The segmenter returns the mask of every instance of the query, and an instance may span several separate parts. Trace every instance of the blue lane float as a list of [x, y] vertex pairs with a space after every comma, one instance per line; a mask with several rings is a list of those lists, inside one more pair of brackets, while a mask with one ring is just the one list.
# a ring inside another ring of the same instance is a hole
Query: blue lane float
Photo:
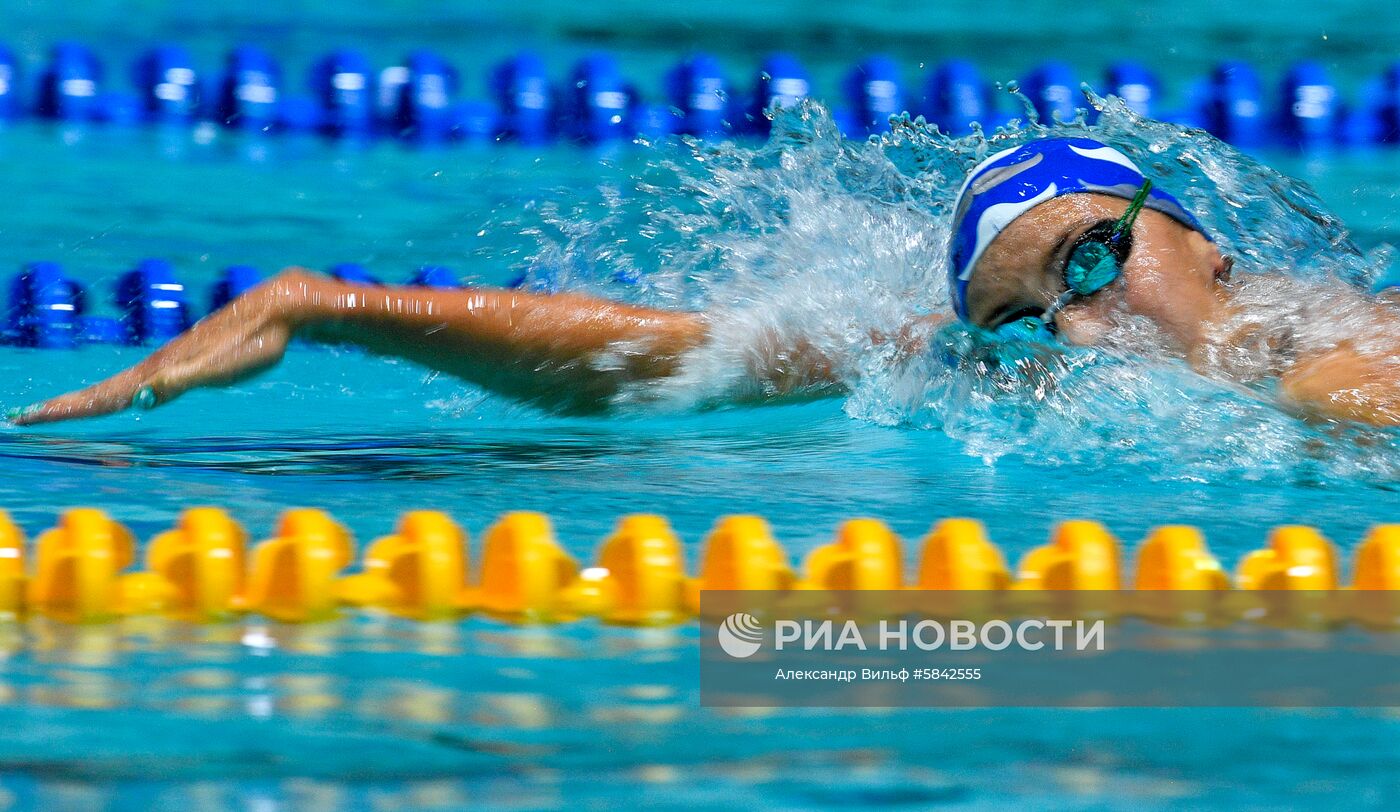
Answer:
[[885, 56], [873, 56], [862, 61], [848, 73], [843, 83], [845, 100], [849, 108], [849, 118], [842, 129], [850, 135], [859, 137], [886, 130], [891, 116], [897, 115], [907, 109], [898, 65], [892, 58]]
[[965, 135], [974, 123], [993, 124], [996, 117], [991, 85], [984, 81], [976, 66], [967, 60], [948, 60], [937, 65], [928, 81], [924, 98], [924, 109], [927, 119], [944, 131], [956, 135]]
[[133, 345], [164, 342], [188, 328], [193, 322], [183, 283], [179, 281], [171, 264], [162, 259], [146, 259], [118, 278], [116, 285], [116, 304], [125, 333], [126, 342]]
[[765, 112], [776, 108], [792, 108], [813, 94], [811, 78], [805, 67], [792, 55], [779, 53], [771, 55], [764, 59], [755, 80], [745, 118], [745, 131], [766, 137], [771, 129], [771, 121]]
[[1386, 96], [1384, 88], [1384, 75], [1364, 81], [1352, 100], [1339, 98], [1337, 102], [1337, 120], [1336, 133], [1337, 145], [1343, 147], [1359, 147], [1371, 144], [1382, 144], [1386, 142], [1385, 134]]
[[1381, 143], [1392, 144], [1400, 143], [1400, 62], [1396, 62], [1387, 67], [1380, 78], [1373, 85], [1374, 102], [1372, 107], [1376, 112], [1377, 127], [1374, 140]]
[[59, 263], [42, 261], [27, 264], [17, 276], [12, 279], [3, 335], [5, 342], [19, 346], [47, 349], [69, 349], [80, 343], [122, 343], [124, 337], [123, 328], [114, 317], [86, 315], [86, 291], [82, 285], [67, 277]]
[[1292, 148], [1309, 150], [1324, 149], [1335, 143], [1339, 123], [1337, 91], [1323, 67], [1316, 62], [1304, 61], [1291, 66], [1281, 81], [1280, 89], [1278, 130], [1284, 144]]
[[357, 263], [340, 263], [331, 267], [328, 272], [332, 277], [344, 282], [363, 285], [379, 286], [384, 283], [368, 271], [364, 266]]
[[680, 114], [676, 131], [682, 134], [705, 138], [727, 135], [731, 132], [730, 113], [731, 102], [728, 85], [722, 67], [716, 58], [707, 54], [696, 54], [687, 58], [670, 70], [665, 77], [665, 89], [669, 102]]
[[555, 131], [556, 94], [543, 59], [537, 54], [526, 52], [517, 55], [497, 65], [491, 75], [490, 85], [494, 99], [500, 110], [500, 137], [534, 147], [550, 142]]
[[40, 75], [35, 110], [36, 115], [45, 118], [73, 122], [97, 120], [99, 111], [98, 94], [102, 77], [102, 69], [94, 53], [85, 46], [75, 43], [58, 43], [51, 48], [47, 65]]
[[594, 53], [576, 63], [570, 74], [563, 112], [565, 131], [570, 138], [578, 142], [594, 144], [631, 138], [636, 132], [632, 119], [636, 92], [627, 83], [615, 58], [606, 53]]
[[141, 102], [142, 115], [147, 122], [168, 124], [186, 124], [194, 120], [198, 112], [199, 98], [198, 78], [193, 58], [183, 46], [166, 44], [153, 48], [138, 60], [133, 71], [133, 77]]
[[1110, 65], [1106, 73], [1106, 92], [1122, 99], [1129, 108], [1139, 115], [1151, 118], [1157, 111], [1157, 102], [1161, 92], [1161, 86], [1155, 74], [1145, 66], [1133, 61], [1121, 61]]
[[[418, 50], [408, 56], [400, 72], [393, 75], [401, 79], [396, 88], [386, 95], [393, 96], [391, 119], [395, 135], [419, 143], [441, 143], [450, 137], [455, 125], [453, 100], [458, 88], [458, 74], [441, 57], [430, 51]], [[381, 89], [381, 97], [387, 94]], [[383, 73], [380, 84], [384, 84]]]
[[1022, 89], [1034, 106], [1041, 121], [1047, 123], [1058, 121], [1067, 122], [1073, 120], [1076, 108], [1084, 106], [1080, 102], [1081, 96], [1073, 70], [1066, 64], [1059, 62], [1046, 62], [1035, 68], [1022, 84]]
[[320, 108], [321, 119], [318, 129], [329, 136], [359, 138], [371, 136], [375, 122], [375, 101], [373, 91], [374, 79], [370, 62], [363, 54], [353, 50], [338, 50], [323, 57], [313, 66], [311, 88]]
[[225, 71], [219, 83], [214, 118], [220, 123], [234, 129], [255, 133], [271, 131], [278, 123], [282, 79], [280, 66], [270, 54], [257, 46], [246, 45], [235, 48], [228, 54]]
[[453, 289], [460, 288], [461, 284], [454, 272], [445, 266], [428, 265], [419, 268], [409, 280], [408, 284], [412, 286], [426, 287], [442, 289]]
[[[111, 302], [116, 316], [89, 314], [89, 290], [68, 276], [60, 264], [44, 260], [27, 264], [9, 280], [7, 301], [0, 316], [0, 344], [42, 349], [70, 349], [83, 344], [152, 345], [162, 343], [190, 328], [197, 317], [187, 289], [170, 263], [161, 259], [145, 259], [116, 279]], [[208, 314], [216, 311], [265, 280], [261, 270], [249, 265], [232, 265], [221, 270], [208, 292]], [[459, 289], [464, 286], [454, 270], [442, 265], [423, 265], [406, 278], [406, 285], [440, 289]], [[342, 263], [327, 269], [330, 276], [354, 284], [378, 286], [384, 283], [358, 263]]]
[[1201, 117], [1207, 130], [1223, 140], [1244, 148], [1256, 148], [1262, 146], [1265, 140], [1264, 104], [1261, 79], [1251, 66], [1241, 61], [1231, 61], [1220, 64], [1212, 71]]
[[256, 267], [245, 265], [234, 265], [225, 268], [220, 274], [210, 293], [210, 312], [216, 311], [240, 295], [254, 287], [262, 281], [262, 274]]
[[10, 282], [6, 339], [17, 346], [50, 349], [67, 349], [76, 346], [78, 315], [77, 288], [65, 276], [62, 268], [58, 263], [42, 261], [27, 264]]
[[0, 122], [9, 121], [19, 117], [23, 111], [23, 106], [19, 94], [19, 63], [14, 54], [8, 47], [0, 45]]

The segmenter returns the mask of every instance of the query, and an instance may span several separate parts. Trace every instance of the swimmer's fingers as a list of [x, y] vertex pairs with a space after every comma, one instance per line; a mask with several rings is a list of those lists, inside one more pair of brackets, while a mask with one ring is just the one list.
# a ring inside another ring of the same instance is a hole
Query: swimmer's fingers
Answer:
[[136, 367], [88, 387], [62, 395], [25, 408], [10, 416], [11, 422], [20, 426], [25, 426], [106, 415], [125, 410], [142, 390], [142, 376]]
[[62, 395], [20, 410], [10, 416], [11, 422], [18, 426], [28, 426], [108, 415], [134, 407], [147, 410], [166, 404], [190, 389], [202, 385], [217, 385], [218, 381], [202, 384], [196, 368], [191, 365], [180, 365], [172, 369], [161, 370], [152, 375], [134, 375], [135, 370], [130, 370], [86, 388]]

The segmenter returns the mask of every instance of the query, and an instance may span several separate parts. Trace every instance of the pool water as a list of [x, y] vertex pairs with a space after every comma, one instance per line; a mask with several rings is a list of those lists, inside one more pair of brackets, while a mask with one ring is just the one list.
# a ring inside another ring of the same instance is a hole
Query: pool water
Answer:
[[[1394, 805], [1397, 730], [1389, 712], [1236, 710], [708, 711], [698, 707], [696, 628], [632, 632], [588, 623], [524, 630], [473, 617], [458, 624], [420, 625], [361, 616], [307, 628], [255, 622], [203, 629], [137, 618], [109, 628], [40, 623], [0, 630], [0, 808], [82, 809], [503, 808], [634, 803], [694, 807], [1101, 807]], [[192, 393], [164, 410], [30, 430], [0, 429], [0, 503], [33, 537], [68, 506], [100, 506], [147, 539], [193, 504], [223, 505], [257, 535], [290, 506], [326, 507], [365, 545], [410, 507], [447, 510], [476, 537], [505, 510], [546, 511], [568, 550], [585, 563], [620, 515], [662, 512], [684, 540], [693, 567], [701, 537], [721, 514], [761, 513], [795, 560], [826, 539], [843, 518], [878, 516], [912, 544], [940, 517], [975, 516], [1013, 561], [1065, 517], [1097, 517], [1130, 546], [1159, 523], [1195, 523], [1227, 566], [1262, 543], [1273, 524], [1312, 523], [1348, 549], [1376, 522], [1396, 520], [1400, 457], [1390, 434], [1325, 437], [1249, 397], [1191, 410], [1198, 397], [1144, 397], [1145, 409], [1008, 437], [1015, 422], [935, 411], [878, 374], [850, 398], [746, 409], [629, 408], [604, 419], [545, 415], [411, 366], [346, 350], [296, 346], [274, 372], [229, 390]], [[727, 271], [682, 253], [678, 234], [647, 227], [694, 210], [672, 181], [693, 154], [673, 146], [530, 150], [499, 146], [414, 152], [386, 143], [358, 149], [302, 139], [202, 141], [185, 132], [76, 130], [25, 124], [0, 133], [0, 169], [11, 204], [0, 226], [0, 268], [53, 259], [98, 291], [142, 257], [173, 262], [199, 300], [222, 266], [362, 263], [391, 281], [426, 263], [450, 266], [472, 284], [500, 284], [527, 270], [608, 295], [672, 305], [737, 300], [769, 280], [752, 264], [748, 280], [715, 281]], [[473, 75], [520, 43], [546, 48], [557, 67], [598, 44], [617, 49], [628, 68], [652, 77], [687, 44], [716, 50], [737, 71], [770, 47], [794, 48], [827, 78], [877, 45], [914, 65], [939, 54], [975, 53], [993, 77], [1026, 69], [1026, 44], [1048, 41], [1086, 71], [1130, 52], [1181, 83], [1229, 48], [1273, 72], [1296, 56], [1323, 57], [1345, 81], [1372, 72], [1385, 61], [1368, 50], [1395, 16], [1362, 6], [1304, 6], [1266, 21], [1204, 3], [1193, 13], [1130, 7], [1073, 22], [1047, 2], [1004, 16], [958, 6], [910, 15], [901, 3], [826, 10], [793, 3], [776, 10], [701, 3], [684, 16], [660, 4], [569, 5], [461, 13], [403, 1], [360, 12], [310, 2], [248, 16], [226, 4], [30, 4], [16, 16], [14, 44], [34, 59], [58, 36], [86, 38], [122, 57], [151, 39], [179, 36], [209, 63], [223, 46], [252, 36], [294, 61], [336, 44], [361, 44], [382, 62], [413, 45], [436, 46]], [[1400, 151], [1264, 158], [1312, 186], [1365, 250], [1400, 241]], [[139, 348], [94, 347], [66, 353], [0, 348], [0, 406], [14, 407], [111, 373], [143, 356]], [[867, 211], [800, 175], [804, 166], [736, 167], [733, 188], [778, 183], [789, 200], [820, 200], [830, 220]], [[819, 233], [819, 247], [871, 254], [879, 237], [918, 231], [914, 214], [881, 220], [864, 242], [826, 243], [852, 222]], [[714, 274], [698, 281], [667, 272], [667, 260]], [[640, 286], [609, 281], [618, 266], [642, 272]], [[737, 257], [751, 244], [737, 238], [721, 245]]]

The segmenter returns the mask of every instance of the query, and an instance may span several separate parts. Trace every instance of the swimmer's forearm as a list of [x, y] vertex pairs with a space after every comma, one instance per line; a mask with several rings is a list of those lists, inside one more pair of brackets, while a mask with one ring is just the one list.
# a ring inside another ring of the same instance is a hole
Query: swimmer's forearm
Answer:
[[317, 338], [375, 344], [379, 336], [468, 353], [494, 356], [503, 350], [544, 360], [569, 361], [605, 350], [620, 342], [639, 342], [633, 351], [644, 350], [655, 356], [674, 356], [701, 343], [706, 335], [705, 323], [698, 314], [647, 309], [577, 294], [541, 294], [490, 288], [451, 290], [405, 287], [365, 287], [312, 276], [297, 282], [304, 287], [305, 302], [293, 315], [295, 331]]
[[577, 294], [541, 294], [488, 288], [455, 290], [400, 287], [377, 288], [353, 285], [304, 273], [293, 278], [304, 299], [295, 309], [291, 326], [296, 333], [321, 341], [353, 344], [381, 354], [406, 358], [520, 399], [573, 410], [600, 408], [625, 383], [667, 377], [677, 372], [682, 355], [705, 341], [709, 327], [699, 314], [646, 309]]

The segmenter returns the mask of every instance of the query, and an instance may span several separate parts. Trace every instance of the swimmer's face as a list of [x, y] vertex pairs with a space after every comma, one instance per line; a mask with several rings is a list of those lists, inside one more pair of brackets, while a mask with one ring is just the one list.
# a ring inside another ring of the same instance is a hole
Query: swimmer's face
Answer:
[[[1214, 245], [1198, 232], [1157, 211], [1144, 208], [1133, 226], [1131, 251], [1117, 281], [1092, 296], [1077, 299], [1054, 318], [1061, 335], [1072, 344], [1093, 344], [1111, 328], [1115, 314], [1125, 312], [1148, 318], [1179, 344], [1178, 352], [1200, 346], [1206, 326], [1221, 305], [1219, 280], [1229, 269]], [[967, 312], [972, 323], [989, 329], [1028, 315], [1039, 316], [1065, 289], [1063, 266], [1076, 239], [1099, 223], [1116, 221], [1126, 210], [1129, 201], [1099, 194], [1070, 194], [1047, 201], [1016, 219], [991, 242], [977, 264], [967, 290]]]

